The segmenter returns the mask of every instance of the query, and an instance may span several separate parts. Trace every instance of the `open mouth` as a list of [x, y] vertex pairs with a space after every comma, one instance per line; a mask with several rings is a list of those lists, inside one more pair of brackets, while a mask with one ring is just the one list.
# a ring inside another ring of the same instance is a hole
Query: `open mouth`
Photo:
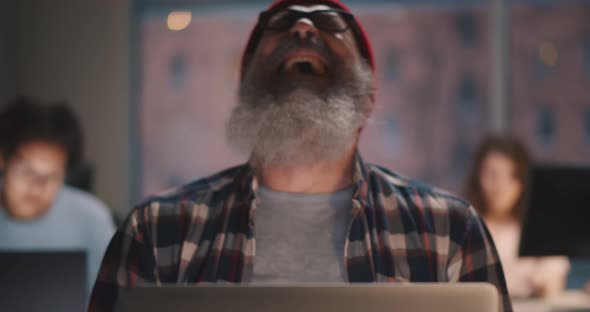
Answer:
[[292, 53], [286, 57], [281, 66], [282, 71], [289, 73], [294, 72], [305, 75], [322, 75], [326, 73], [326, 64], [321, 58], [314, 55], [310, 55], [309, 53]]

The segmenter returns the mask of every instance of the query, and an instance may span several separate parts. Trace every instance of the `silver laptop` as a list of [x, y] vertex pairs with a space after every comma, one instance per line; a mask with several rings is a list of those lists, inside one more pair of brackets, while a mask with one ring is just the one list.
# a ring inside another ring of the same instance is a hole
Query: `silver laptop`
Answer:
[[384, 311], [407, 312], [474, 312], [498, 312], [500, 303], [497, 290], [493, 285], [484, 283], [466, 283], [444, 284], [440, 283], [412, 284], [393, 284], [389, 284], [297, 285], [254, 285], [208, 286], [191, 285], [169, 286], [142, 286], [130, 289], [123, 305], [123, 311], [132, 312], [184, 312], [205, 311], [228, 312], [316, 312], [336, 311], [341, 312], [380, 312]]

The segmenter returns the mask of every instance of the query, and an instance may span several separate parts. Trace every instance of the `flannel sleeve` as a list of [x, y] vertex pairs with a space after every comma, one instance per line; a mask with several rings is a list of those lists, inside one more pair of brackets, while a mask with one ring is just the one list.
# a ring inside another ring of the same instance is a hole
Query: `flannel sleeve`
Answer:
[[106, 312], [115, 311], [119, 304], [126, 288], [132, 287], [138, 283], [157, 282], [156, 269], [156, 263], [153, 250], [150, 241], [146, 236], [146, 223], [140, 218], [141, 214], [139, 209], [135, 209], [128, 217], [124, 223], [116, 232], [109, 245], [103, 258], [96, 282], [93, 289], [88, 307], [88, 311], [93, 312]]
[[512, 304], [507, 289], [506, 282], [499, 256], [488, 229], [475, 211], [473, 207], [469, 207], [462, 227], [463, 231], [462, 238], [457, 241], [458, 245], [455, 251], [451, 256], [449, 262], [449, 277], [451, 281], [462, 282], [487, 282], [496, 286], [500, 295], [502, 311], [507, 312], [513, 312]]

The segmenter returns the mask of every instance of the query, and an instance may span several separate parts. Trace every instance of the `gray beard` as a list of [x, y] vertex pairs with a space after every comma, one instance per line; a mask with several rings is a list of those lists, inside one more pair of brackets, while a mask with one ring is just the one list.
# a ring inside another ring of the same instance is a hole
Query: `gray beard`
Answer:
[[359, 65], [349, 71], [324, 92], [319, 92], [303, 86], [289, 91], [285, 94], [275, 94], [261, 90], [260, 86], [264, 85], [264, 79], [256, 79], [261, 73], [247, 74], [240, 87], [240, 101], [233, 111], [226, 127], [226, 135], [230, 145], [240, 151], [249, 155], [251, 162], [261, 167], [276, 166], [287, 167], [304, 166], [337, 160], [343, 157], [356, 143], [360, 129], [366, 121], [371, 109], [371, 96], [373, 89], [373, 74], [367, 65]]

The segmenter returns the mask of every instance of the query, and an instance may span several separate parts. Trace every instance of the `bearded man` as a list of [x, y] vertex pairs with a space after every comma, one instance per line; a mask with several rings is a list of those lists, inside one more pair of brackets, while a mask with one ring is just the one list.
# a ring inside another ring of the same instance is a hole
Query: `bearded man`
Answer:
[[140, 283], [303, 283], [326, 282], [356, 283], [395, 282], [491, 282], [499, 289], [505, 311], [512, 310], [498, 256], [486, 227], [469, 203], [448, 193], [406, 178], [381, 167], [364, 163], [357, 150], [360, 134], [373, 109], [375, 92], [374, 62], [370, 44], [361, 25], [348, 9], [338, 1], [282, 0], [261, 13], [244, 51], [238, 103], [227, 123], [227, 136], [230, 143], [250, 157], [248, 163], [196, 181], [150, 199], [135, 207], [110, 244], [103, 261], [102, 269], [94, 289], [90, 306], [90, 311], [112, 311], [125, 294], [125, 290]]

